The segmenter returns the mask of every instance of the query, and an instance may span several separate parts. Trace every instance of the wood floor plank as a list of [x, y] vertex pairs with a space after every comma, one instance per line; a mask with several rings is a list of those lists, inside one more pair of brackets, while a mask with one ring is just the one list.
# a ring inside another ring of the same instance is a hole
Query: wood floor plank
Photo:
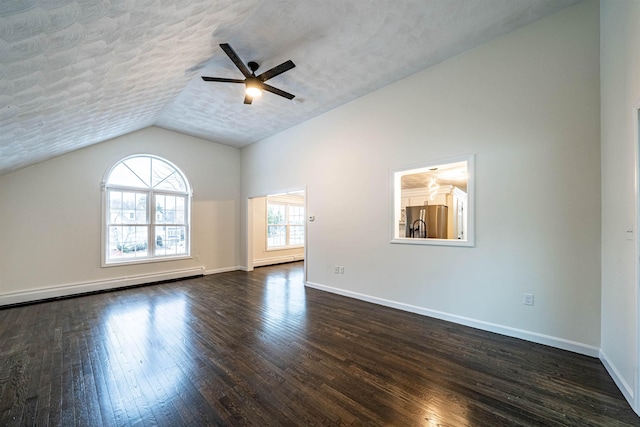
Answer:
[[0, 309], [0, 425], [107, 426], [302, 425], [306, 426], [385, 425], [492, 426], [640, 426], [640, 418], [633, 412], [598, 359], [593, 358], [307, 288], [302, 283], [302, 262], [243, 271], [231, 272], [173, 282]]

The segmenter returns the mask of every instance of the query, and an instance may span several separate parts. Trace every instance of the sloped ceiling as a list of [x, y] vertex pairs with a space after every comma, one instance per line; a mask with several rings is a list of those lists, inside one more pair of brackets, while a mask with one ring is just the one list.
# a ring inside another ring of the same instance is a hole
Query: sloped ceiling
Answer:
[[[236, 147], [248, 145], [485, 42], [570, 6], [580, 0], [126, 0], [1, 0], [0, 5], [0, 175], [149, 126], [154, 125]], [[243, 104], [243, 85], [203, 82], [200, 75], [236, 78], [243, 77], [218, 45], [229, 42], [245, 63], [251, 60], [261, 63], [260, 73], [291, 58], [298, 66], [268, 82], [297, 96], [293, 101], [268, 93], [248, 105]]]

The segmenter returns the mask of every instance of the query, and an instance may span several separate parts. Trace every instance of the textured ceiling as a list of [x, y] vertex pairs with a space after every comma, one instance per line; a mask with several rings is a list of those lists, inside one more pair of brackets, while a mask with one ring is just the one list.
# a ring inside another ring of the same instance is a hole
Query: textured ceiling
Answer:
[[427, 171], [408, 174], [401, 177], [401, 190], [414, 189], [423, 189], [429, 187], [433, 178], [438, 185], [452, 185], [466, 191], [468, 182], [467, 161], [444, 164], [433, 167], [429, 167]]
[[[390, 83], [580, 1], [575, 0], [144, 0], [0, 0], [0, 175], [99, 142], [154, 125], [240, 148], [290, 127]], [[261, 63], [260, 73], [291, 58], [297, 67], [269, 81], [271, 85], [297, 95], [293, 101], [268, 93], [248, 105], [243, 104], [243, 85], [205, 82], [199, 76], [243, 78], [218, 45], [228, 41], [245, 63], [251, 60]]]

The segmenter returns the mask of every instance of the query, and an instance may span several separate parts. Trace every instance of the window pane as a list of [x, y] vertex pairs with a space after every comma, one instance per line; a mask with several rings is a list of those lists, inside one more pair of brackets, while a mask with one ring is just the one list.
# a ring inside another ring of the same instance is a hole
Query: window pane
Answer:
[[116, 191], [109, 191], [109, 224], [118, 224], [123, 223], [125, 219], [122, 216], [122, 192]]
[[175, 204], [176, 206], [175, 199], [176, 199], [175, 196], [168, 196], [165, 198], [166, 202], [165, 209], [168, 211], [175, 211]]
[[108, 259], [117, 259], [138, 258], [147, 257], [148, 253], [148, 228], [145, 226], [123, 226], [110, 226], [108, 234]]
[[185, 210], [186, 202], [186, 197], [182, 196], [176, 198], [175, 224], [185, 224], [186, 222], [185, 217], [186, 219], [186, 208]]
[[110, 175], [108, 179], [108, 184], [121, 186], [141, 188], [149, 188], [147, 181], [143, 179], [145, 178], [135, 174], [131, 169], [126, 163], [119, 163], [113, 170]]
[[155, 256], [174, 255], [182, 255], [187, 253], [185, 241], [186, 231], [186, 226], [155, 226]]
[[147, 157], [134, 157], [127, 159], [124, 163], [139, 180], [145, 184], [143, 185], [147, 188], [150, 187], [151, 167], [151, 158]]
[[267, 224], [286, 224], [286, 206], [284, 205], [268, 204], [267, 213]]
[[159, 159], [153, 159], [152, 180], [152, 185], [155, 190], [169, 190], [185, 192], [186, 190], [186, 183], [182, 177], [173, 166]]
[[185, 196], [163, 195], [156, 195], [156, 224], [184, 224], [186, 215], [185, 208], [186, 203]]
[[147, 193], [136, 193], [135, 202], [135, 224], [145, 224], [148, 222], [147, 215], [148, 210], [147, 209]]
[[147, 194], [143, 193], [109, 190], [109, 224], [145, 224], [147, 221]]
[[161, 224], [165, 222], [164, 217], [165, 219], [165, 211], [166, 199], [165, 201], [166, 196], [164, 195], [156, 195], [155, 200], [156, 200], [155, 217], [155, 222], [159, 224]]
[[304, 226], [295, 225], [291, 225], [293, 226], [290, 226], [290, 240], [289, 244], [292, 245], [304, 245]]
[[282, 225], [269, 225], [267, 228], [267, 247], [271, 247], [286, 246], [286, 226]]
[[289, 206], [289, 223], [292, 224], [304, 224], [304, 207], [300, 206]]

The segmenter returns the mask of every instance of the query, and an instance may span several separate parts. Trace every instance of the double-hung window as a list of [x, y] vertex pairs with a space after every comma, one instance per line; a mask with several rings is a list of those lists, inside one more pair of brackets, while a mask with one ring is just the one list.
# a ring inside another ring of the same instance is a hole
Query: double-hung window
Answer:
[[299, 247], [304, 245], [304, 223], [305, 219], [304, 206], [301, 204], [288, 202], [274, 198], [267, 198], [267, 249], [283, 249], [293, 247]]
[[186, 177], [178, 168], [166, 160], [151, 155], [136, 155], [121, 160], [108, 173], [103, 186], [104, 202], [103, 265], [109, 265], [125, 263], [167, 259], [190, 256], [190, 190]]

